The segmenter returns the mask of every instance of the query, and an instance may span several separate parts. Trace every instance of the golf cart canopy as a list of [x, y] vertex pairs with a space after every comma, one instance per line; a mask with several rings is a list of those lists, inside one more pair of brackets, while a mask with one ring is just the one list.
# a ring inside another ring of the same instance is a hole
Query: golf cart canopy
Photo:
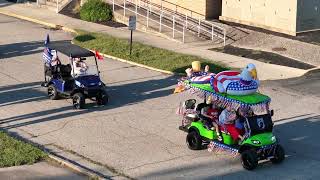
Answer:
[[211, 96], [213, 100], [215, 100], [218, 106], [223, 107], [229, 106], [234, 108], [236, 109], [240, 107], [249, 107], [256, 112], [262, 112], [268, 110], [271, 99], [267, 96], [257, 92], [252, 94], [239, 96], [235, 95], [229, 95], [225, 93], [220, 93], [215, 91], [210, 84], [200, 84], [192, 83], [188, 80], [183, 80], [185, 81], [180, 81], [179, 84], [184, 86], [185, 90], [190, 92], [191, 94], [196, 95], [201, 98], [205, 98]]
[[96, 55], [92, 52], [86, 49], [80, 47], [76, 45], [70, 43], [72, 42], [68, 41], [56, 41], [54, 42], [50, 42], [49, 46], [48, 47], [53, 50], [57, 50], [57, 51], [70, 57], [74, 58], [87, 57], [94, 56]]

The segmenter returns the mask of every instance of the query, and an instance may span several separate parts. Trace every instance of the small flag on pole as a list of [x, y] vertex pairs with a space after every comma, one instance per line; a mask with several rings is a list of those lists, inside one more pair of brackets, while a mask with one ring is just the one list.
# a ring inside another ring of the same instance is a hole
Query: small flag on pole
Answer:
[[98, 60], [103, 60], [104, 59], [102, 55], [97, 51], [95, 51], [95, 56], [96, 56]]
[[47, 48], [50, 42], [49, 34], [48, 33], [44, 44]]

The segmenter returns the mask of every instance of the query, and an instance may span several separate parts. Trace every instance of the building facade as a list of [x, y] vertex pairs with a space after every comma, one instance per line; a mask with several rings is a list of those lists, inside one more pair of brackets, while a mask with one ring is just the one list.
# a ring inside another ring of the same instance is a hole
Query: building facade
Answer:
[[221, 4], [222, 0], [149, 0], [149, 2], [159, 4], [157, 5], [162, 5], [163, 7], [168, 8], [182, 14], [186, 14], [189, 16], [194, 18], [207, 19], [219, 18], [221, 14]]
[[307, 31], [320, 30], [320, 0], [148, 0], [151, 2], [176, 11], [183, 14], [187, 14], [191, 17], [205, 19], [218, 19], [225, 21], [232, 22], [266, 29], [295, 36], [298, 33]]
[[297, 33], [307, 31], [320, 29], [320, 0], [278, 0], [280, 1], [272, 0], [222, 0], [222, 13], [219, 19], [221, 20], [233, 22], [262, 28], [295, 36]]

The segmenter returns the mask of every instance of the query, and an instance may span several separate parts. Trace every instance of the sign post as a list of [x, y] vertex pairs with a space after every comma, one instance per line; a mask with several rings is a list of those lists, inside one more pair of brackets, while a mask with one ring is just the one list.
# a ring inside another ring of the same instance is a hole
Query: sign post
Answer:
[[128, 28], [131, 32], [130, 41], [130, 57], [132, 53], [132, 42], [133, 34], [133, 30], [136, 30], [136, 16], [130, 16], [129, 19], [129, 23]]

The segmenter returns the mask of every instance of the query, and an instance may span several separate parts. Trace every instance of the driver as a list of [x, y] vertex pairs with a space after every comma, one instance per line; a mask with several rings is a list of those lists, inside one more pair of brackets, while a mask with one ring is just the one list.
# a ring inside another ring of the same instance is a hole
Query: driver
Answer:
[[72, 66], [74, 75], [84, 75], [88, 69], [88, 67], [86, 63], [79, 58], [75, 58], [73, 62], [73, 66]]

